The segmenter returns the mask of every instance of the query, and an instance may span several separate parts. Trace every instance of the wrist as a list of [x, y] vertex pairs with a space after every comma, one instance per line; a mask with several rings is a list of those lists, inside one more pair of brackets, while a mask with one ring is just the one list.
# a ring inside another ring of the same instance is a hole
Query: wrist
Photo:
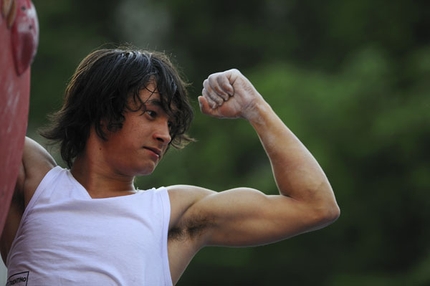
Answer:
[[267, 120], [267, 116], [269, 116], [272, 112], [273, 114], [273, 110], [271, 107], [266, 101], [262, 99], [262, 100], [249, 107], [245, 113], [243, 115], [244, 118], [250, 122], [253, 126], [260, 125], [264, 125]]

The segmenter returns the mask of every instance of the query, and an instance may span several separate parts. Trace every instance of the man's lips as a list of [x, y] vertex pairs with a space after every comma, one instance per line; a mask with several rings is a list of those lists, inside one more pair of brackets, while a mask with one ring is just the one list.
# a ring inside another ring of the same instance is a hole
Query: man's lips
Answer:
[[161, 158], [162, 154], [162, 153], [161, 149], [156, 148], [152, 147], [144, 147], [144, 149], [146, 149], [154, 153], [160, 158]]

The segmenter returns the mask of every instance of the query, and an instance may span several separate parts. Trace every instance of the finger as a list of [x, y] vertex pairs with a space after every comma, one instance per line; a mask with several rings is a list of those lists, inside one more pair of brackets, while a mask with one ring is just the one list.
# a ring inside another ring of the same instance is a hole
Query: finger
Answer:
[[223, 99], [227, 100], [230, 99], [228, 98], [234, 95], [234, 87], [232, 83], [231, 83], [227, 73], [223, 73], [226, 75], [217, 77], [217, 85], [216, 85], [224, 95], [228, 96]]
[[202, 113], [207, 114], [211, 114], [213, 109], [210, 107], [209, 103], [205, 97], [203, 96], [199, 96], [198, 99], [200, 109]]
[[208, 80], [208, 84], [212, 89], [212, 90], [216, 92], [217, 95], [223, 99], [223, 101], [227, 101], [231, 95], [229, 92], [231, 89], [230, 84], [224, 73], [217, 73], [209, 76], [207, 82]]
[[209, 107], [214, 109], [217, 108], [218, 104], [218, 103], [213, 100], [212, 99], [208, 94], [207, 90], [205, 89], [203, 89], [202, 92], [202, 96], [208, 104]]
[[212, 107], [213, 108], [215, 108], [222, 105], [224, 103], [224, 99], [217, 91], [212, 88], [214, 87], [210, 85], [209, 80], [205, 80], [203, 84], [204, 87], [202, 91], [202, 95], [207, 98], [208, 101]]

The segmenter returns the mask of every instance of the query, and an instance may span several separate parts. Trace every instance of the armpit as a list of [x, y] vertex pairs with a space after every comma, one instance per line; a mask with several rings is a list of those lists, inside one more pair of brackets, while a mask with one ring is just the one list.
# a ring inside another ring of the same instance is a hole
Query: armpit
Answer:
[[198, 238], [202, 236], [207, 229], [214, 225], [212, 220], [206, 216], [199, 216], [194, 218], [185, 220], [180, 226], [174, 227], [169, 230], [168, 239], [171, 240], [185, 240], [189, 239], [193, 240]]

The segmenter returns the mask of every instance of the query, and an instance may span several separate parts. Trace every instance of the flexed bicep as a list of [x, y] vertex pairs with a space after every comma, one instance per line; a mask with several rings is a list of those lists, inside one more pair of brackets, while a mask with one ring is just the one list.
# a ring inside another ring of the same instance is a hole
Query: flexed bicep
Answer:
[[204, 198], [193, 206], [192, 213], [197, 213], [209, 221], [208, 226], [203, 235], [205, 245], [232, 246], [249, 246], [266, 244], [271, 243], [291, 237], [311, 230], [312, 222], [312, 218], [306, 218], [313, 213], [307, 209], [307, 205], [288, 197], [281, 195], [267, 195], [257, 190], [250, 188], [236, 188], [229, 190], [212, 194]]

